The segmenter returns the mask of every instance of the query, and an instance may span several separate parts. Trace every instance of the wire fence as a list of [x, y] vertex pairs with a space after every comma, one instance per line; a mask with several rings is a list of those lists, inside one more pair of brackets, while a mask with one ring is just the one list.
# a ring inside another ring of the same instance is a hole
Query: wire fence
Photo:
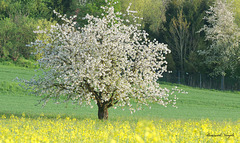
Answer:
[[186, 72], [181, 73], [180, 71], [174, 71], [171, 73], [164, 73], [162, 78], [159, 79], [159, 81], [181, 84], [190, 86], [195, 87], [210, 89], [225, 90], [240, 91], [240, 79], [238, 79], [231, 77], [228, 76], [224, 77], [220, 76], [216, 77], [212, 77], [206, 74], [198, 73], [191, 74]]

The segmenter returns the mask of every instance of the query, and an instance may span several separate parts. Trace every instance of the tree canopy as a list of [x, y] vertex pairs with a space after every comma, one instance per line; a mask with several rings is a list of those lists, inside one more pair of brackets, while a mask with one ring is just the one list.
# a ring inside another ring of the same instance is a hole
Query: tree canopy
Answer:
[[[52, 98], [59, 101], [62, 96], [67, 101], [72, 100], [74, 103], [92, 105], [92, 99], [98, 106], [98, 119], [108, 119], [108, 108], [114, 106], [129, 107], [130, 111], [140, 110], [143, 104], [147, 106], [152, 102], [155, 102], [166, 107], [170, 102], [174, 107], [176, 99], [168, 89], [160, 87], [156, 80], [162, 77], [163, 72], [167, 72], [167, 63], [165, 59], [165, 54], [169, 53], [170, 51], [165, 44], [159, 43], [155, 40], [151, 42], [147, 38], [148, 34], [143, 30], [137, 29], [140, 25], [136, 23], [127, 25], [129, 20], [122, 18], [122, 13], [114, 11], [113, 3], [110, 0], [109, 6], [102, 7], [104, 12], [101, 18], [92, 16], [87, 14], [84, 18], [88, 20], [88, 24], [83, 27], [76, 27], [75, 16], [68, 18], [56, 12], [57, 16], [61, 18], [64, 22], [63, 24], [57, 24], [49, 31], [38, 30], [37, 33], [48, 33], [49, 38], [49, 42], [45, 43], [37, 40], [33, 45], [40, 49], [37, 52], [42, 54], [42, 58], [38, 60], [40, 67], [43, 71], [43, 75], [25, 83], [31, 86], [37, 95], [42, 96], [45, 103]], [[136, 12], [129, 10], [130, 6], [127, 11], [128, 16], [132, 15], [134, 20], [138, 18], [133, 15]], [[136, 101], [136, 107], [131, 104]]]
[[239, 33], [240, 29], [234, 21], [235, 21], [234, 14], [232, 10], [232, 5], [223, 0], [217, 0], [211, 8], [207, 11], [206, 12], [207, 16], [205, 17], [206, 21], [207, 19], [208, 25], [204, 25], [204, 27], [199, 31], [204, 31], [206, 34], [206, 40], [210, 40], [212, 44], [205, 50], [200, 53], [206, 55], [206, 64], [213, 67], [213, 74], [224, 76], [226, 75], [227, 70], [231, 70], [233, 73], [235, 70], [237, 62], [238, 64], [239, 50], [239, 42], [240, 37]]

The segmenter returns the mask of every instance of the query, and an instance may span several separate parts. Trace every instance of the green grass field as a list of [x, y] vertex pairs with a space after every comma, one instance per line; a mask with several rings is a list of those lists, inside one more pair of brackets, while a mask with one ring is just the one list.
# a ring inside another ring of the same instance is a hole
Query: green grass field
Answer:
[[[180, 89], [182, 89], [188, 92], [188, 94], [178, 94], [177, 109], [170, 106], [166, 108], [161, 106], [157, 104], [152, 104], [150, 109], [146, 107], [145, 109], [132, 114], [127, 110], [122, 111], [120, 108], [115, 109], [111, 108], [109, 111], [109, 120], [114, 120], [118, 119], [127, 120], [152, 119], [177, 119], [186, 120], [190, 119], [194, 120], [207, 119], [220, 121], [223, 120], [227, 120], [236, 121], [240, 119], [240, 92], [230, 92], [228, 91], [224, 92], [220, 91], [212, 90], [201, 89], [178, 85]], [[50, 117], [55, 117], [59, 114], [62, 116], [69, 116], [74, 117], [80, 119], [89, 118], [93, 119], [97, 119], [97, 105], [92, 110], [89, 106], [84, 107], [80, 107], [76, 105], [72, 105], [70, 102], [66, 104], [58, 104], [48, 103], [43, 109], [41, 105], [36, 106], [40, 98], [29, 94], [23, 89], [19, 86], [17, 82], [15, 81], [16, 77], [23, 79], [29, 79], [35, 74], [34, 69], [30, 69], [19, 67], [12, 66], [0, 65], [0, 115], [10, 116], [12, 114], [19, 116], [23, 113], [30, 117], [39, 117], [40, 114], [44, 113], [45, 116]], [[162, 83], [161, 86], [170, 88], [177, 85]]]

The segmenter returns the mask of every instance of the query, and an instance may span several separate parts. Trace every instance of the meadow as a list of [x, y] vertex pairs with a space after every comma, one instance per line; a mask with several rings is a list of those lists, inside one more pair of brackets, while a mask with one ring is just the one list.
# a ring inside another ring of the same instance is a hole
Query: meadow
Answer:
[[29, 79], [35, 74], [34, 69], [5, 65], [0, 65], [0, 142], [91, 142], [180, 142], [240, 142], [240, 92], [208, 90], [164, 83], [160, 83], [162, 86], [170, 88], [176, 86], [188, 92], [188, 94], [178, 94], [177, 109], [170, 106], [166, 108], [156, 104], [152, 104], [150, 110], [147, 106], [144, 110], [131, 114], [127, 109], [123, 110], [119, 108], [116, 109], [110, 108], [108, 121], [99, 121], [97, 118], [97, 105], [93, 108], [82, 106], [72, 105], [71, 103], [59, 104], [48, 103], [44, 108], [37, 102], [41, 98], [29, 94], [22, 88], [18, 85], [19, 83], [15, 81], [16, 77], [25, 79]]

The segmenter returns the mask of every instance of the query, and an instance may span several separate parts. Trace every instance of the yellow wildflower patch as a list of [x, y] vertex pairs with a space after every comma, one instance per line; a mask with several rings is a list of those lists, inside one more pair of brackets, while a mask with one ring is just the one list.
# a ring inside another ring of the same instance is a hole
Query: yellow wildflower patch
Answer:
[[190, 120], [186, 121], [180, 120], [173, 120], [169, 121], [159, 120], [143, 120], [134, 122], [126, 121], [102, 121], [89, 119], [79, 120], [75, 118], [65, 117], [67, 118], [62, 118], [59, 116], [50, 119], [42, 115], [38, 118], [27, 118], [24, 113], [21, 118], [13, 115], [12, 114], [9, 118], [4, 115], [0, 115], [0, 142], [8, 143], [23, 142], [72, 142], [105, 142], [109, 143], [126, 142], [140, 142], [179, 142], [240, 142], [240, 122], [221, 121], [223, 122], [205, 120], [194, 121]]

